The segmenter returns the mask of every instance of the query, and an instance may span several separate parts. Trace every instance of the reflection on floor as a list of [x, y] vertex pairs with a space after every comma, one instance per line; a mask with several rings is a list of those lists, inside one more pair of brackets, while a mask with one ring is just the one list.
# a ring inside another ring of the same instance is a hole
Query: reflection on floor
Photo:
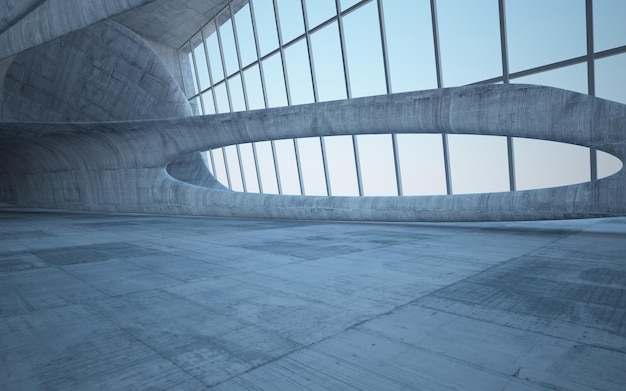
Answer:
[[626, 218], [544, 222], [435, 224], [332, 223], [50, 212], [4, 208], [0, 213], [0, 390], [154, 389], [279, 390], [316, 389], [342, 390], [451, 389], [476, 390], [616, 390], [626, 384]]

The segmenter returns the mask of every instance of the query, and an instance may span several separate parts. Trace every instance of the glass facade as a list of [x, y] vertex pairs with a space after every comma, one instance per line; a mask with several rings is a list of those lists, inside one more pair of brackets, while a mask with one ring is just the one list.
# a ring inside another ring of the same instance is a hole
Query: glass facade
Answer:
[[[623, 71], [626, 60], [626, 35], [618, 17], [626, 12], [625, 2], [617, 0], [480, 0], [473, 2], [444, 0], [233, 0], [178, 50], [184, 90], [196, 114], [205, 115], [327, 101], [407, 91], [485, 83], [525, 83], [552, 86], [626, 103], [626, 78]], [[598, 150], [596, 164], [591, 164], [596, 151], [543, 141], [481, 136], [388, 134], [279, 140], [227, 147], [207, 152], [207, 165], [221, 183], [236, 191], [313, 195], [404, 195], [453, 194], [531, 189], [581, 182], [609, 175], [620, 169], [622, 163]]]

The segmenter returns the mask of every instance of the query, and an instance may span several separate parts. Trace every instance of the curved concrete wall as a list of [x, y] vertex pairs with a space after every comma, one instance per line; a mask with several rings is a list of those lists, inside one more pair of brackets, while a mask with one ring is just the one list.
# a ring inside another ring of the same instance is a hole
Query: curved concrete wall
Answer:
[[450, 221], [552, 219], [626, 215], [626, 175], [624, 169], [612, 176], [598, 181], [556, 188], [515, 192], [468, 195], [402, 197], [342, 197], [286, 196], [236, 193], [219, 188], [205, 187], [171, 178], [164, 167], [192, 152], [233, 144], [295, 137], [385, 133], [430, 133], [506, 135], [573, 143], [600, 149], [626, 161], [626, 105], [554, 88], [516, 85], [489, 85], [415, 92], [220, 115], [122, 123], [66, 124], [3, 124], [0, 146], [0, 170], [8, 180], [1, 191], [18, 205], [73, 209], [128, 212], [313, 219], [407, 221]]
[[0, 32], [0, 59], [13, 55], [34, 47], [112, 16], [136, 7], [153, 2], [154, 0], [46, 0], [39, 1], [35, 0], [20, 0], [20, 4], [17, 8], [13, 7], [14, 12], [7, 15], [7, 20], [4, 25], [5, 29]]
[[136, 34], [116, 22], [104, 21], [54, 40], [17, 55], [6, 72], [2, 93], [5, 120], [50, 122], [127, 120], [175, 117], [191, 115], [191, 109], [182, 91], [172, 75], [150, 47]]

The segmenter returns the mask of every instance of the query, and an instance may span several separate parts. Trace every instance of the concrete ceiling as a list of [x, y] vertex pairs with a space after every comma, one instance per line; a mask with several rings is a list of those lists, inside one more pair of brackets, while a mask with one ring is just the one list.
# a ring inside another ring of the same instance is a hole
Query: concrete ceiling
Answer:
[[178, 48], [212, 18], [228, 4], [228, 0], [157, 0], [113, 17], [115, 21], [122, 23], [146, 39], [173, 47]]

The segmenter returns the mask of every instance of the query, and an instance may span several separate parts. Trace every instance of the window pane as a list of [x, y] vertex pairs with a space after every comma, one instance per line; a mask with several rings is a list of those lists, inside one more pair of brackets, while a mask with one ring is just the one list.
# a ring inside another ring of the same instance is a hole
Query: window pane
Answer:
[[217, 104], [217, 113], [225, 113], [230, 112], [228, 101], [227, 93], [225, 83], [223, 82], [214, 88]]
[[264, 74], [267, 97], [269, 107], [287, 106], [287, 103], [284, 77], [280, 53], [276, 53], [262, 62], [262, 69]]
[[585, 0], [507, 0], [506, 5], [506, 16], [509, 66], [511, 73], [579, 56], [586, 55], [586, 33]]
[[193, 60], [189, 43], [186, 43], [180, 50], [178, 54], [181, 66], [181, 70], [183, 74], [184, 87], [188, 98], [198, 93], [198, 89], [194, 67]]
[[287, 139], [283, 140], [276, 140], [275, 142], [276, 154], [281, 182], [282, 193], [292, 195], [300, 195], [300, 187], [293, 139]]
[[258, 193], [259, 191], [258, 181], [256, 169], [252, 147], [252, 143], [240, 144], [240, 151], [247, 190], [247, 192], [251, 192]]
[[332, 136], [323, 138], [326, 152], [331, 192], [333, 196], [359, 196], [353, 145], [351, 136]]
[[337, 22], [334, 22], [319, 31], [311, 35], [311, 41], [318, 96], [319, 101], [327, 101], [343, 99], [347, 98], [342, 57]]
[[445, 0], [437, 2], [437, 10], [439, 25], [439, 32], [442, 72], [445, 87], [464, 85], [495, 77], [502, 76], [501, 49], [499, 26], [498, 0], [462, 1]]
[[241, 79], [239, 73], [228, 80], [232, 103], [233, 111], [245, 111], [245, 104]]
[[509, 191], [510, 189], [508, 170], [508, 157], [506, 137], [498, 136], [468, 135], [448, 135], [448, 141], [452, 187], [453, 194], [481, 193]]
[[604, 178], [614, 174], [621, 170], [623, 166], [622, 162], [616, 157], [603, 151], [597, 150], [597, 161], [598, 179]]
[[214, 102], [211, 90], [207, 91], [201, 95], [204, 108], [204, 114], [215, 114], [215, 109]]
[[284, 53], [285, 55], [286, 67], [292, 104], [302, 104], [314, 102], [309, 61], [306, 40], [303, 39], [285, 49]]
[[246, 85], [246, 90], [248, 101], [249, 109], [251, 110], [265, 108], [262, 87], [258, 65], [254, 65], [254, 66], [244, 72], [244, 77]]
[[624, 15], [626, 15], [626, 2], [622, 0], [594, 0], [593, 7], [594, 47], [594, 51], [601, 51], [621, 46], [626, 45], [626, 23], [624, 23]]
[[272, 0], [254, 0], [252, 4], [255, 18], [258, 40], [259, 40], [260, 52], [261, 56], [264, 56], [270, 52], [278, 48], [278, 41], [275, 16]]
[[263, 188], [263, 193], [272, 194], [278, 194], [278, 191], [274, 161], [271, 145], [272, 144], [268, 141], [254, 143], [256, 147], [262, 186]]
[[327, 195], [325, 177], [321, 149], [320, 138], [316, 137], [309, 138], [301, 138], [297, 140], [301, 164], [301, 168], [305, 193], [307, 195]]
[[198, 34], [192, 38], [191, 43], [194, 49], [194, 53], [195, 63], [197, 68], [198, 76], [200, 84], [200, 91], [204, 90], [210, 87], [209, 76], [204, 47], [201, 36], [202, 35]]
[[224, 77], [223, 66], [222, 66], [220, 50], [217, 35], [215, 31], [215, 25], [213, 21], [204, 27], [203, 31], [206, 38], [206, 44], [208, 52], [210, 71], [211, 71], [212, 81], [215, 84], [222, 80]]
[[239, 68], [235, 43], [232, 23], [229, 12], [226, 12], [218, 16], [218, 20], [225, 19], [220, 26], [220, 35], [226, 69], [227, 75], [230, 75], [235, 72], [239, 71]]
[[213, 150], [213, 161], [215, 165], [215, 171], [214, 175], [218, 181], [220, 181], [223, 185], [227, 187], [229, 186], [226, 171], [225, 161], [222, 147], [218, 149]]
[[517, 83], [543, 85], [548, 86], [565, 89], [577, 92], [584, 93], [588, 93], [587, 76], [587, 67], [585, 63], [583, 63], [537, 74], [519, 78], [512, 79], [510, 83]]
[[231, 145], [223, 148], [225, 152], [232, 186], [232, 190], [237, 191], [243, 191], [243, 186], [237, 151], [235, 146]]
[[342, 11], [347, 9], [360, 1], [361, 0], [341, 0], [340, 2]]
[[412, 0], [384, 0], [383, 5], [389, 64], [389, 70], [391, 82], [392, 92], [402, 92], [437, 88], [436, 69], [435, 65], [431, 19], [429, 3], [425, 1], [419, 2]]
[[548, 141], [522, 138], [514, 138], [514, 152], [516, 184], [517, 190], [522, 190], [553, 187], [585, 182], [590, 180], [590, 154], [588, 148], [575, 145]]
[[626, 68], [626, 53], [597, 60], [596, 59], [595, 66], [596, 96], [607, 99], [626, 104], [626, 74], [624, 71]]
[[392, 143], [392, 136], [388, 134], [380, 135], [361, 135], [357, 136], [358, 147], [363, 189], [364, 196], [397, 196], [397, 187], [395, 167]]
[[249, 4], [245, 4], [240, 10], [236, 12], [234, 17], [235, 21], [238, 42], [242, 65], [244, 67], [248, 65], [257, 59], [253, 32]]
[[304, 33], [304, 28], [301, 4], [301, 1], [287, 0], [277, 0], [278, 13], [280, 21], [281, 34], [283, 43], [286, 43], [292, 40], [298, 36]]
[[336, 8], [334, 0], [307, 0], [306, 3], [308, 25], [309, 29], [311, 29], [324, 22], [332, 17], [336, 15]]
[[371, 2], [346, 16], [343, 21], [348, 69], [348, 73], [350, 78], [351, 96], [356, 97], [377, 95], [386, 93], [386, 87], [377, 9], [376, 2]]
[[439, 195], [447, 193], [443, 152], [442, 138], [440, 134], [398, 134], [397, 138], [403, 194], [407, 196], [412, 195]]

